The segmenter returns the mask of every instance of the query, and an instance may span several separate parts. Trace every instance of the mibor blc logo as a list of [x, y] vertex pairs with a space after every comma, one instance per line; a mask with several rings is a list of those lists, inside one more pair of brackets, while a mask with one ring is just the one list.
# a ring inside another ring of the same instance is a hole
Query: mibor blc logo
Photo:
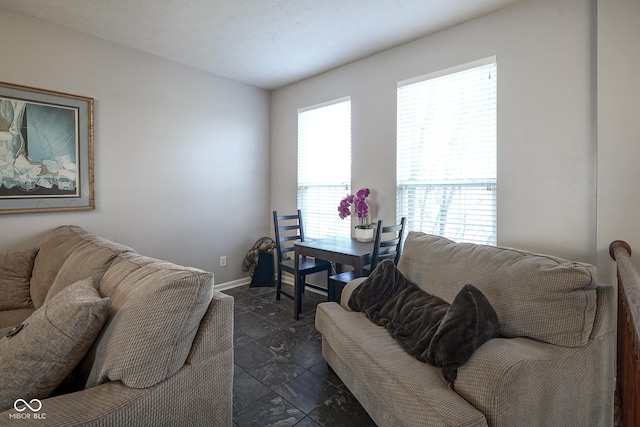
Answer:
[[[42, 402], [38, 399], [31, 399], [28, 403], [26, 400], [19, 398], [14, 403], [14, 408], [18, 413], [9, 414], [9, 419], [46, 419], [46, 413], [40, 412], [42, 408]], [[27, 409], [31, 411], [29, 413]]]

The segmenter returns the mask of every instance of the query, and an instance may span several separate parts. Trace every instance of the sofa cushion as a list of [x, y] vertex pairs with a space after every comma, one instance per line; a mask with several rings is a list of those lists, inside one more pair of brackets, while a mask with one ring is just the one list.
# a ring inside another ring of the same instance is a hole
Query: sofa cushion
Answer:
[[510, 338], [523, 336], [553, 344], [571, 347], [585, 345], [592, 330], [596, 309], [596, 290], [595, 267], [587, 264], [568, 261], [560, 258], [532, 253], [515, 249], [455, 242], [442, 237], [416, 232], [409, 232], [398, 267], [405, 276], [429, 293], [451, 302], [464, 284], [473, 283], [488, 299], [498, 315], [501, 335]]
[[[115, 243], [84, 230], [76, 226], [63, 226], [57, 228], [48, 234], [40, 241], [31, 279], [31, 297], [36, 308], [40, 307], [45, 301], [50, 288], [54, 282], [61, 268], [69, 256], [76, 250], [86, 250], [85, 255], [98, 248], [109, 248], [116, 254], [133, 250], [123, 245]], [[90, 270], [87, 275], [78, 270], [74, 275], [62, 274], [68, 279], [87, 277], [91, 275]], [[58, 288], [63, 287], [61, 282]], [[79, 267], [84, 268], [80, 262]], [[73, 283], [72, 281], [65, 284]]]
[[59, 385], [81, 359], [92, 344], [108, 316], [109, 299], [101, 297], [95, 287], [93, 280], [89, 278], [78, 282], [69, 286], [37, 310], [16, 329], [11, 336], [0, 337], [0, 412], [9, 409], [17, 399], [31, 400], [45, 398]]
[[178, 266], [167, 262], [131, 253], [118, 255], [103, 277], [99, 289], [102, 294], [110, 297], [112, 301], [112, 311], [104, 329], [80, 367], [78, 374], [88, 388], [110, 381], [120, 380], [129, 387], [138, 388], [150, 387], [171, 376], [184, 365], [200, 322], [213, 296], [213, 274], [198, 269]]
[[9, 310], [27, 308], [32, 308], [33, 304], [30, 293], [30, 281], [32, 273], [34, 260], [38, 249], [32, 248], [31, 249], [19, 250], [4, 253], [0, 253], [0, 310]]
[[457, 378], [457, 369], [464, 365], [478, 348], [490, 339], [499, 337], [499, 323], [497, 315], [487, 298], [473, 285], [467, 283], [456, 296], [445, 314], [430, 342], [427, 355], [427, 363], [442, 367], [443, 375], [447, 381], [452, 382]]
[[49, 289], [47, 293], [45, 301], [48, 301], [65, 287], [81, 279], [89, 277], [93, 277], [96, 283], [100, 283], [101, 280], [108, 267], [118, 254], [118, 251], [111, 246], [103, 246], [92, 242], [80, 246], [72, 252], [64, 262]]

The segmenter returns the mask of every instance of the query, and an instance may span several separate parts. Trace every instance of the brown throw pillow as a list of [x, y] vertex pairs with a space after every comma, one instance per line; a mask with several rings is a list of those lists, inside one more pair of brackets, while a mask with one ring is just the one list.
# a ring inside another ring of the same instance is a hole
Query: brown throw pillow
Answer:
[[421, 361], [440, 367], [446, 380], [452, 382], [457, 378], [457, 369], [470, 359], [476, 349], [490, 339], [499, 335], [499, 327], [497, 314], [483, 293], [471, 284], [465, 285], [458, 293], [451, 304], [424, 291], [408, 279], [397, 269], [392, 260], [385, 260], [354, 290], [347, 303], [352, 310], [362, 312], [374, 323], [380, 326], [384, 326], [403, 349]]
[[471, 284], [467, 284], [457, 294], [443, 318], [436, 332], [431, 341], [427, 355], [427, 362], [433, 365], [441, 367], [446, 381], [453, 382], [457, 376], [457, 369], [466, 363], [480, 346], [490, 339], [499, 336], [499, 326], [497, 314], [490, 303], [481, 291]]
[[0, 310], [9, 310], [33, 307], [30, 290], [30, 281], [35, 257], [38, 249], [32, 248], [31, 249], [19, 250], [4, 253], [0, 253]]
[[357, 311], [364, 312], [374, 323], [378, 324], [379, 316], [381, 311], [388, 303], [392, 299], [409, 288], [414, 286], [396, 267], [392, 260], [383, 260], [370, 274], [352, 293], [347, 304], [352, 310]]
[[392, 337], [400, 344], [403, 349], [421, 361], [425, 362], [431, 341], [439, 326], [449, 306], [447, 302], [422, 290], [415, 284], [409, 281], [395, 266], [393, 260], [389, 259], [381, 262], [367, 278], [352, 294], [349, 300], [350, 309], [363, 312], [374, 323], [387, 329]]
[[0, 413], [12, 407], [17, 399], [29, 400], [46, 398], [63, 380], [82, 359], [99, 333], [109, 313], [110, 298], [101, 298], [91, 279], [84, 279], [65, 288], [38, 309], [16, 329], [0, 339]]

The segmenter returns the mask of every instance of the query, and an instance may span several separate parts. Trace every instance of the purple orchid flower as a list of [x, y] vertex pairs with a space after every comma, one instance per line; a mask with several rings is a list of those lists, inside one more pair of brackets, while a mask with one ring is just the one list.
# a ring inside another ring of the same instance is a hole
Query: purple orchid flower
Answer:
[[344, 219], [351, 214], [351, 208], [353, 207], [360, 223], [359, 228], [367, 228], [366, 220], [369, 213], [369, 206], [366, 199], [371, 193], [370, 188], [361, 188], [355, 195], [351, 194], [342, 199], [338, 207], [339, 218]]

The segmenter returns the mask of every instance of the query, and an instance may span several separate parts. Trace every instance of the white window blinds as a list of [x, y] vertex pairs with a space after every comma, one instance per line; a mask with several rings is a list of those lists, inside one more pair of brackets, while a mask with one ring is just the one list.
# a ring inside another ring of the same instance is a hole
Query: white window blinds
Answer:
[[340, 200], [350, 192], [351, 170], [351, 103], [348, 97], [298, 110], [298, 207], [302, 212], [304, 224], [305, 238], [320, 238], [335, 235], [350, 236], [350, 221], [340, 219], [337, 210]]
[[453, 240], [496, 245], [496, 199], [497, 171], [496, 160], [497, 118], [496, 107], [497, 67], [494, 57], [448, 70], [397, 84], [397, 217], [407, 217], [407, 229], [444, 236]]

